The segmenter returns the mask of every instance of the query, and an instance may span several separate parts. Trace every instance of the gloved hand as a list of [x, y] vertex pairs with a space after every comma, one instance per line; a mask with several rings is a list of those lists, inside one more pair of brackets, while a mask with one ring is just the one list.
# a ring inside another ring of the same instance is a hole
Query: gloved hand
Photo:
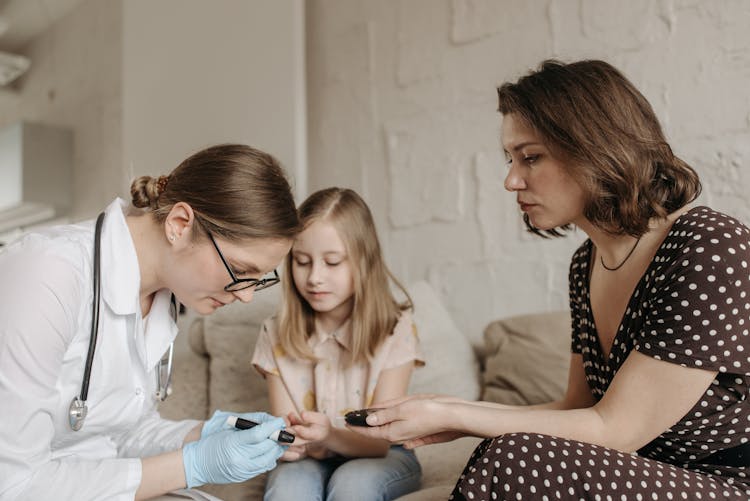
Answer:
[[267, 437], [275, 431], [283, 428], [285, 424], [283, 418], [274, 418], [248, 430], [228, 430], [215, 432], [195, 442], [190, 442], [183, 447], [183, 461], [187, 484], [189, 488], [209, 483], [221, 484], [245, 481], [275, 467], [277, 460], [286, 449]]
[[203, 425], [201, 432], [201, 439], [206, 437], [219, 431], [232, 429], [236, 429], [225, 422], [229, 416], [235, 416], [258, 423], [263, 423], [275, 419], [275, 417], [264, 412], [238, 413], [229, 412], [220, 410], [216, 410], [212, 416]]

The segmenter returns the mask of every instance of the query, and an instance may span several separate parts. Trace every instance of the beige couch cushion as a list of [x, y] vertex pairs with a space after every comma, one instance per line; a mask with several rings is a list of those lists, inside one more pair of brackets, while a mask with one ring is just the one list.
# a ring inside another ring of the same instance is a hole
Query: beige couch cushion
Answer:
[[483, 377], [484, 383], [483, 400], [520, 405], [543, 403], [556, 400], [562, 397], [567, 385], [567, 374], [569, 365], [571, 334], [569, 313], [565, 311], [540, 314], [523, 315], [495, 321], [489, 324], [484, 332], [487, 353]]
[[408, 289], [414, 304], [414, 321], [417, 327], [422, 351], [426, 365], [414, 371], [409, 389], [409, 394], [432, 393], [446, 394], [470, 400], [477, 400], [480, 394], [479, 365], [474, 352], [467, 338], [457, 327], [435, 291], [427, 282], [420, 281], [410, 285]]
[[208, 405], [210, 414], [215, 409], [238, 411], [268, 410], [269, 406], [265, 381], [250, 364], [252, 355], [262, 322], [268, 317], [275, 314], [280, 299], [281, 287], [276, 286], [256, 293], [251, 303], [245, 304], [238, 301], [220, 309], [210, 316], [203, 317], [193, 324], [190, 333], [190, 344], [195, 352], [208, 354], [209, 360]]

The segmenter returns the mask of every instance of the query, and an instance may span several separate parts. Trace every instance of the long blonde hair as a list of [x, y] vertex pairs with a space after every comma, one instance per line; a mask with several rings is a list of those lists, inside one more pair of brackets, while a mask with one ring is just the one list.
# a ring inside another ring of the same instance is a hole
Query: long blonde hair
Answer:
[[[345, 246], [354, 282], [354, 299], [351, 317], [352, 329], [352, 362], [364, 361], [374, 356], [376, 350], [387, 336], [391, 334], [402, 311], [413, 308], [411, 299], [406, 291], [385, 265], [371, 212], [360, 196], [352, 190], [333, 187], [315, 192], [304, 201], [298, 209], [302, 231], [315, 221], [326, 221], [334, 226]], [[293, 258], [291, 251], [287, 257], [283, 280], [284, 296], [278, 321], [281, 346], [292, 357], [312, 360], [316, 359], [307, 341], [314, 332], [314, 311], [295, 287], [292, 274]], [[405, 294], [406, 302], [400, 303], [394, 297], [390, 288], [391, 281]]]

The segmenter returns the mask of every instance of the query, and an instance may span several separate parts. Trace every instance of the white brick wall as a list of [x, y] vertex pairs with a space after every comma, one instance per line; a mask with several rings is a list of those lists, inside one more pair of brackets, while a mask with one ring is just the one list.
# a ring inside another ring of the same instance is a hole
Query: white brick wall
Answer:
[[558, 0], [308, 0], [309, 191], [332, 185], [350, 186], [362, 193], [372, 207], [391, 268], [405, 283], [425, 277], [438, 289], [466, 334], [478, 344], [483, 326], [492, 319], [522, 312], [567, 308], [567, 260], [584, 237], [579, 231], [564, 239], [545, 241], [525, 233], [513, 197], [501, 188], [505, 172], [498, 137], [500, 118], [496, 111], [496, 84], [515, 79], [549, 56], [566, 60], [603, 58], [623, 70], [652, 102], [676, 153], [694, 166], [704, 182], [704, 194], [698, 200], [750, 223], [750, 206], [746, 201], [750, 177], [750, 4], [744, 1]]

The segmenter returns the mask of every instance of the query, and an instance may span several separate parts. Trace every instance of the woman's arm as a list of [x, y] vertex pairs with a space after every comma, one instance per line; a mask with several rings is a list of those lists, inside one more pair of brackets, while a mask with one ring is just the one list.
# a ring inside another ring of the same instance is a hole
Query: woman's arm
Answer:
[[182, 450], [177, 450], [169, 453], [142, 459], [142, 472], [141, 483], [136, 492], [135, 500], [148, 499], [186, 486], [185, 469], [184, 471]]
[[420, 437], [455, 431], [468, 435], [483, 437], [492, 437], [514, 432], [524, 432], [545, 434], [592, 443], [628, 452], [636, 450], [649, 442], [682, 418], [698, 401], [716, 376], [715, 372], [688, 368], [655, 359], [633, 351], [621, 367], [603, 398], [597, 404], [583, 408], [506, 408], [488, 407], [465, 402], [442, 402], [430, 400], [409, 400], [399, 405], [382, 410], [368, 417], [368, 423], [381, 426], [356, 428], [357, 432], [370, 437], [384, 438], [392, 442], [405, 442], [407, 446], [421, 445]]

